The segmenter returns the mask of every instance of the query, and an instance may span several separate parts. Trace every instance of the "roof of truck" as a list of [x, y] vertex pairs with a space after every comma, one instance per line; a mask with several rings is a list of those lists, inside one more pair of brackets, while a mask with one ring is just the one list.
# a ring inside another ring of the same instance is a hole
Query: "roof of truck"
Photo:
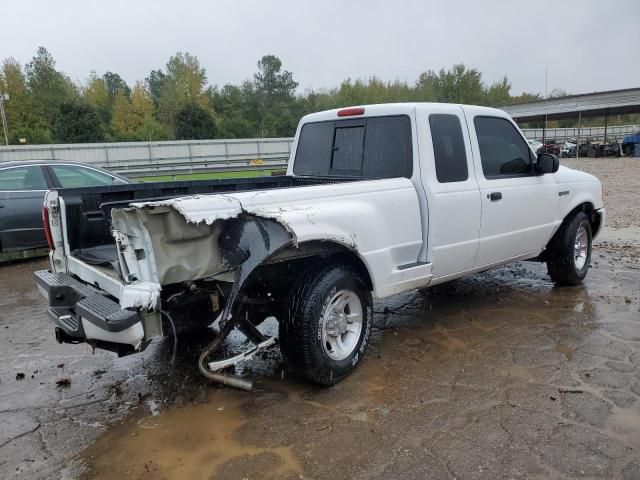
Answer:
[[[510, 117], [502, 110], [489, 107], [459, 104], [427, 102], [407, 102], [405, 103], [393, 103], [361, 105], [347, 107], [319, 112], [306, 115], [302, 119], [302, 123], [311, 122], [334, 120], [339, 117], [344, 119], [353, 118], [360, 118], [372, 116], [397, 115], [406, 115], [410, 114], [418, 107], [427, 109], [432, 107], [440, 112], [447, 111], [458, 112], [462, 109], [475, 115], [482, 114], [506, 117]], [[345, 116], [340, 115], [339, 112], [353, 109], [364, 109], [364, 113], [356, 113], [351, 115]]]

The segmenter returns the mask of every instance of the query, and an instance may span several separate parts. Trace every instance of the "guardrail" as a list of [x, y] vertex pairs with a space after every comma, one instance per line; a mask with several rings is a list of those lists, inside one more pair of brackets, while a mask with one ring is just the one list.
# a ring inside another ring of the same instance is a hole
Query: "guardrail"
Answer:
[[293, 138], [269, 138], [262, 139], [205, 140], [189, 141], [104, 143], [94, 144], [67, 144], [0, 147], [0, 162], [21, 160], [30, 161], [43, 160], [76, 161], [104, 168], [131, 178], [213, 172], [280, 169], [286, 168], [293, 142]]
[[[549, 128], [545, 130], [544, 135], [547, 140], [564, 140], [570, 138], [575, 139], [579, 137], [583, 140], [592, 139], [604, 139], [605, 135], [605, 127], [584, 127], [580, 128]], [[627, 125], [623, 126], [608, 126], [606, 129], [606, 136], [609, 141], [615, 141], [626, 135], [640, 130], [640, 127], [636, 125]], [[528, 139], [542, 140], [543, 136], [543, 128], [526, 128], [521, 130]]]

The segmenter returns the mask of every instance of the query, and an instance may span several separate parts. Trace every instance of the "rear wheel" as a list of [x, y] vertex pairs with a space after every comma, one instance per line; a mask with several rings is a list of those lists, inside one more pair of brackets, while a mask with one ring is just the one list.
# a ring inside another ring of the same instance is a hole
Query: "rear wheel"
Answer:
[[367, 345], [371, 325], [372, 307], [371, 293], [365, 282], [355, 270], [346, 265], [330, 265], [319, 272], [315, 270], [308, 272], [299, 279], [288, 302], [288, 313], [280, 323], [280, 348], [287, 365], [295, 372], [316, 383], [323, 385], [331, 385], [341, 380], [353, 371], [362, 358]]
[[564, 222], [549, 244], [547, 254], [547, 264], [548, 272], [553, 281], [560, 285], [578, 285], [585, 279], [590, 266], [592, 243], [592, 235], [591, 226], [587, 215], [583, 212], [578, 212]]

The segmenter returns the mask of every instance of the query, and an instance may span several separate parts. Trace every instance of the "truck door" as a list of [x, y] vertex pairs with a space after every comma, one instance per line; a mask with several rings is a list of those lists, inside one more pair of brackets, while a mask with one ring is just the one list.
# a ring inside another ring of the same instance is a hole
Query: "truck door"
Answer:
[[509, 119], [496, 116], [476, 115], [469, 119], [469, 126], [475, 133], [472, 137], [475, 152], [479, 152], [479, 158], [475, 158], [477, 179], [480, 187], [482, 206], [482, 214], [479, 249], [475, 264], [476, 267], [488, 266], [516, 257], [530, 254], [535, 257], [543, 248], [550, 237], [555, 224], [558, 196], [554, 175], [536, 175], [534, 170], [535, 156], [520, 132]]
[[474, 262], [478, 249], [481, 213], [479, 188], [475, 176], [470, 142], [462, 109], [449, 106], [430, 106], [423, 109], [424, 115], [419, 115], [422, 125], [418, 127], [427, 135], [418, 137], [426, 139], [420, 149], [422, 181], [426, 188], [429, 204], [429, 230], [430, 258], [433, 265], [433, 274], [435, 278], [444, 277], [473, 268]]

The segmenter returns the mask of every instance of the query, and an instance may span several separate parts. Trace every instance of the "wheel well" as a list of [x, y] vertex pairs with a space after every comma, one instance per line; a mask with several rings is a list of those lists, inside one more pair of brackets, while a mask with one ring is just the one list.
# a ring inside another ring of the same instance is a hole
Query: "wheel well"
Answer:
[[258, 316], [271, 315], [278, 317], [278, 310], [284, 308], [295, 282], [309, 269], [320, 268], [332, 262], [351, 266], [361, 277], [369, 289], [373, 290], [372, 279], [364, 263], [357, 253], [350, 248], [337, 242], [329, 241], [311, 241], [292, 246], [288, 246], [276, 252], [261, 265], [252, 272], [242, 288], [238, 296], [238, 301], [254, 311]]
[[548, 260], [549, 250], [552, 246], [560, 234], [562, 228], [577, 212], [581, 211], [585, 213], [589, 220], [592, 232], [592, 236], [595, 236], [601, 227], [601, 216], [595, 209], [592, 203], [588, 202], [583, 203], [578, 205], [565, 216], [561, 224], [547, 244], [544, 250], [539, 257], [536, 257], [537, 260], [544, 261]]
[[372, 280], [367, 268], [363, 261], [355, 250], [343, 244], [334, 241], [324, 240], [314, 240], [293, 245], [289, 245], [275, 253], [265, 263], [273, 265], [285, 262], [293, 262], [303, 268], [311, 262], [320, 262], [324, 264], [334, 261], [349, 265], [357, 272], [359, 273], [370, 289], [373, 287]]
[[573, 209], [569, 214], [564, 217], [563, 223], [573, 216], [576, 212], [580, 211], [584, 212], [587, 216], [589, 220], [593, 237], [599, 232], [601, 225], [601, 216], [595, 209], [592, 203], [588, 202], [584, 202]]

